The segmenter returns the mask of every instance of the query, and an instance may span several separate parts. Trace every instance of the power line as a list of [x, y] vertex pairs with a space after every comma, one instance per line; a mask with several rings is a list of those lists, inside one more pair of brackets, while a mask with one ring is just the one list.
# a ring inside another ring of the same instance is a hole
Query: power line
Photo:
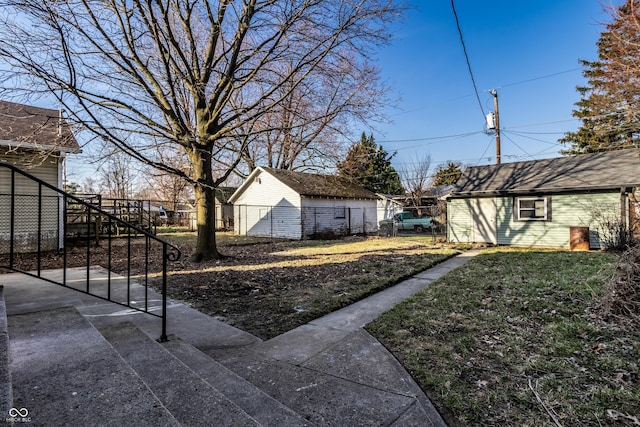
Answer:
[[535, 141], [542, 142], [551, 145], [555, 146], [559, 146], [562, 144], [558, 142], [551, 142], [541, 139], [530, 136], [528, 134], [519, 132], [510, 131], [506, 131], [506, 133], [515, 135], [520, 137], [529, 139]]
[[376, 142], [381, 143], [388, 143], [411, 142], [432, 141], [445, 140], [456, 139], [474, 135], [481, 133], [485, 133], [482, 131], [476, 131], [472, 132], [466, 132], [468, 133], [450, 135], [434, 137], [428, 137], [407, 139], [391, 140], [376, 140]]
[[525, 150], [519, 145], [511, 138], [507, 135], [509, 134], [503, 134], [503, 136], [507, 139], [514, 145], [519, 149], [528, 157], [532, 159], [534, 159], [534, 157]]
[[[391, 114], [390, 117], [394, 117], [403, 115], [423, 110], [429, 108], [433, 108], [462, 99], [473, 96], [473, 93], [467, 93], [469, 94], [462, 95], [452, 98], [450, 98], [436, 104], [432, 104], [426, 105], [419, 107], [413, 108], [409, 110], [404, 110], [394, 114]], [[500, 89], [504, 88], [518, 85], [552, 77], [576, 71], [582, 68], [574, 68], [567, 70], [561, 71], [536, 77], [511, 83], [496, 86], [496, 89]], [[488, 90], [484, 90], [483, 92], [488, 92]]]
[[554, 124], [568, 122], [577, 121], [581, 119], [573, 118], [573, 119], [559, 120], [557, 121], [545, 122], [528, 124], [512, 126], [510, 126], [507, 128], [503, 128], [503, 130], [505, 129], [509, 129], [527, 127], [538, 126], [550, 124]]
[[457, 28], [462, 46], [468, 69], [474, 89], [477, 100], [483, 115], [483, 120], [485, 120], [486, 115], [484, 109], [480, 100], [479, 93], [472, 70], [470, 62], [464, 41], [458, 17], [455, 7], [454, 0], [451, 0], [451, 4], [456, 23]]
[[474, 165], [477, 166], [484, 157], [487, 151], [492, 144], [493, 142], [492, 140], [487, 146], [483, 152], [481, 156], [478, 160], [478, 162]]
[[531, 78], [529, 79], [516, 82], [503, 85], [498, 87], [499, 88], [509, 87], [512, 86], [530, 82], [546, 78], [553, 77], [559, 75], [568, 73], [580, 70], [582, 70], [582, 67], [579, 67], [575, 68], [550, 74], [538, 77]]

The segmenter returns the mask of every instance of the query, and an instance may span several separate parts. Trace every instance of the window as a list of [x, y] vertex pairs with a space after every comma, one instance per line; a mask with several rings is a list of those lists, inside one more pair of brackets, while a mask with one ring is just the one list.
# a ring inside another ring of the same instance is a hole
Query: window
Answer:
[[515, 199], [514, 208], [515, 206], [515, 220], [520, 221], [549, 221], [551, 218], [550, 197], [520, 197]]
[[346, 218], [346, 210], [345, 206], [335, 206], [334, 211], [334, 218], [337, 219], [342, 219]]

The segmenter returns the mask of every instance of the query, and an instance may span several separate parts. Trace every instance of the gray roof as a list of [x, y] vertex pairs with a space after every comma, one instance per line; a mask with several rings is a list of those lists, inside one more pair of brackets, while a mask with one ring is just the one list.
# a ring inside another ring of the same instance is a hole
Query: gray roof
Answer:
[[266, 167], [260, 168], [270, 174], [303, 197], [338, 198], [367, 199], [376, 199], [380, 198], [376, 194], [369, 190], [351, 182], [348, 179], [336, 176], [304, 173]]
[[532, 161], [508, 163], [497, 165], [470, 167], [466, 169], [457, 183], [452, 197], [462, 197], [485, 195], [566, 192], [573, 191], [591, 191], [640, 186], [640, 157], [637, 149], [622, 150]]
[[237, 187], [227, 187], [223, 186], [221, 187], [217, 187], [215, 191], [215, 195], [217, 202], [223, 204], [227, 204], [229, 201], [229, 199], [233, 193], [237, 190]]
[[0, 101], [0, 140], [14, 142], [18, 145], [22, 143], [49, 148], [66, 149], [65, 151], [77, 151], [79, 146], [68, 124], [61, 118], [61, 111], [30, 106], [6, 101]]

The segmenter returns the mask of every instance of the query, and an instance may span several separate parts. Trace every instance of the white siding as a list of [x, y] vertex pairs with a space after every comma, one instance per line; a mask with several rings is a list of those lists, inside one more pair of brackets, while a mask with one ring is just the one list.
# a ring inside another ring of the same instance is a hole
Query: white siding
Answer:
[[303, 236], [308, 237], [319, 235], [343, 235], [377, 233], [377, 204], [376, 200], [312, 198], [303, 198]]
[[304, 198], [267, 172], [260, 172], [251, 178], [253, 182], [247, 182], [243, 191], [234, 197], [234, 234], [241, 235], [298, 239], [332, 234], [339, 235], [377, 232], [377, 213], [376, 200], [337, 199], [329, 198]]
[[234, 233], [240, 235], [297, 239], [302, 238], [301, 227], [301, 204], [299, 195], [268, 173], [258, 173], [250, 184], [234, 203]]
[[402, 205], [388, 198], [384, 197], [377, 200], [377, 218], [376, 222], [378, 223], [383, 220], [392, 218], [394, 214], [403, 210]]

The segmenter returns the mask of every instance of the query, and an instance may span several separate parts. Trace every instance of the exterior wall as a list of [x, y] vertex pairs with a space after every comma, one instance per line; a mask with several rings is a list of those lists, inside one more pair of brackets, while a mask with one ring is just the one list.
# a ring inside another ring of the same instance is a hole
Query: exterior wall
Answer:
[[348, 235], [373, 233], [377, 232], [377, 200], [335, 199], [320, 198], [316, 199], [302, 198], [302, 217], [303, 237], [309, 237], [327, 235]]
[[341, 235], [377, 232], [377, 211], [376, 200], [335, 199], [321, 198], [303, 198], [297, 193], [268, 173], [261, 173], [254, 176], [253, 180], [234, 201], [234, 234], [261, 237], [271, 237], [293, 239], [299, 239], [330, 234]]
[[497, 243], [496, 228], [497, 202], [494, 197], [484, 198], [450, 199], [447, 204], [447, 232], [448, 240], [453, 242], [472, 243], [489, 243], [493, 244]]
[[261, 237], [273, 237], [293, 239], [302, 239], [301, 212], [301, 205], [300, 196], [268, 173], [259, 173], [234, 203], [234, 234]]
[[471, 210], [469, 199], [449, 199], [447, 205], [447, 241], [454, 242], [467, 243], [472, 242], [473, 234], [473, 228]]
[[377, 218], [376, 222], [378, 223], [383, 220], [393, 218], [394, 214], [403, 210], [403, 206], [399, 203], [396, 202], [388, 198], [382, 197], [376, 202], [377, 208]]
[[[551, 194], [550, 220], [544, 221], [515, 221], [514, 216], [514, 197], [496, 197], [496, 222], [497, 244], [502, 245], [545, 246], [570, 248], [570, 227], [578, 226], [589, 227], [590, 246], [593, 250], [602, 248], [604, 238], [607, 231], [602, 223], [602, 217], [620, 218], [620, 192], [607, 192], [568, 194]], [[456, 242], [481, 242], [473, 232], [474, 222], [472, 211], [473, 199], [452, 199], [448, 204], [448, 240]]]
[[[41, 237], [41, 250], [53, 250], [61, 247], [62, 237], [60, 231], [62, 227], [62, 200], [58, 194], [42, 186], [42, 200], [38, 197], [40, 185], [16, 173], [15, 177], [14, 220], [13, 236], [14, 240], [14, 250], [18, 252], [32, 252], [37, 250], [38, 231]], [[1, 152], [0, 160], [13, 164], [52, 185], [59, 187], [61, 157], [54, 156], [42, 157], [37, 154], [28, 152], [10, 153]], [[10, 209], [1, 209], [0, 214], [0, 253], [8, 253], [10, 246], [11, 228], [10, 230], [11, 217]], [[11, 170], [4, 168], [0, 168], [0, 206], [11, 207]]]
[[[233, 206], [227, 203], [221, 204], [217, 199], [215, 203], [216, 217], [216, 229], [230, 229], [233, 225], [233, 219], [234, 213]], [[191, 222], [195, 221], [195, 213], [194, 211], [193, 216], [194, 220]]]
[[570, 227], [578, 226], [589, 227], [590, 249], [602, 249], [602, 241], [606, 232], [598, 218], [604, 215], [615, 218], [620, 218], [620, 192], [602, 193], [558, 194], [551, 196], [551, 221], [514, 221], [514, 197], [499, 198], [498, 217], [498, 244], [509, 245], [542, 246], [548, 246], [570, 248]]

